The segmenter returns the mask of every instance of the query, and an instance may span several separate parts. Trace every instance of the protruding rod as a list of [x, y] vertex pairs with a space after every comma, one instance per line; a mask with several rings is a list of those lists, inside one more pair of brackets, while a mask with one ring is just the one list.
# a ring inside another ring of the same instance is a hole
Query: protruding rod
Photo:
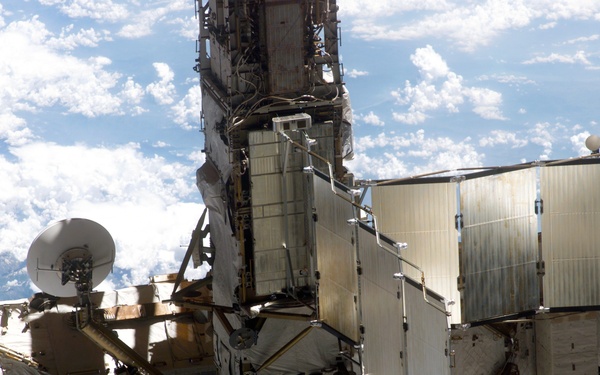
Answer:
[[257, 371], [258, 372], [266, 368], [282, 356], [295, 345], [301, 340], [312, 330], [313, 326], [308, 326], [296, 336], [281, 348], [268, 359], [261, 366]]

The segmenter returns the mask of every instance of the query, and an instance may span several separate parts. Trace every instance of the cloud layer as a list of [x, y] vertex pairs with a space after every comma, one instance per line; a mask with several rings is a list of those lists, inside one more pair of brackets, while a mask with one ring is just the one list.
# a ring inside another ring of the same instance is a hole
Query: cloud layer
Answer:
[[394, 112], [393, 116], [396, 121], [408, 124], [416, 124], [423, 123], [427, 118], [429, 112], [444, 110], [451, 113], [459, 112], [459, 107], [467, 100], [472, 106], [472, 111], [484, 119], [505, 120], [500, 107], [502, 103], [502, 94], [486, 88], [465, 86], [462, 76], [451, 71], [445, 61], [430, 45], [423, 48], [419, 48], [410, 57], [412, 62], [419, 72], [421, 80], [415, 86], [406, 80], [404, 87], [391, 92], [397, 104], [408, 107], [406, 112]]
[[[107, 228], [115, 240], [117, 248], [115, 272], [104, 287], [119, 287], [147, 282], [150, 275], [176, 271], [203, 207], [194, 183], [195, 169], [203, 163], [204, 155], [197, 151], [201, 146], [201, 136], [197, 140], [197, 148], [173, 147], [168, 139], [156, 138], [162, 129], [171, 128], [169, 136], [185, 138], [190, 129], [198, 128], [200, 89], [194, 73], [180, 77], [168, 63], [146, 55], [139, 75], [124, 74], [123, 55], [105, 48], [121, 38], [142, 38], [146, 35], [123, 35], [129, 23], [148, 22], [150, 34], [157, 24], [171, 25], [174, 39], [181, 38], [181, 10], [193, 12], [193, 2], [176, 1], [164, 6], [159, 2], [145, 4], [145, 13], [127, 3], [112, 1], [42, 0], [42, 10], [60, 12], [73, 22], [54, 30], [45, 23], [44, 14], [14, 17], [16, 10], [0, 5], [0, 152], [0, 253], [4, 260], [0, 265], [4, 285], [0, 294], [10, 296], [29, 287], [23, 265], [29, 246], [37, 234], [51, 222], [70, 217], [84, 217], [97, 221]], [[109, 135], [109, 129], [119, 130], [117, 123], [135, 126], [137, 122], [121, 120], [131, 116], [153, 120], [131, 141], [131, 131], [123, 128], [123, 136]], [[46, 135], [70, 132], [86, 135], [86, 140], [81, 142], [63, 141], [60, 135], [50, 142]], [[51, 114], [52, 121], [47, 120], [45, 113]]]
[[383, 0], [373, 3], [373, 8], [366, 13], [359, 0], [340, 0], [342, 15], [348, 15], [352, 20], [352, 31], [355, 36], [368, 40], [416, 40], [426, 38], [433, 38], [450, 41], [462, 50], [473, 51], [482, 46], [487, 46], [497, 37], [506, 31], [523, 29], [537, 22], [545, 24], [552, 23], [554, 27], [558, 21], [600, 19], [600, 3], [591, 1], [583, 2], [564, 0], [480, 0], [461, 2], [433, 1], [409, 1]]

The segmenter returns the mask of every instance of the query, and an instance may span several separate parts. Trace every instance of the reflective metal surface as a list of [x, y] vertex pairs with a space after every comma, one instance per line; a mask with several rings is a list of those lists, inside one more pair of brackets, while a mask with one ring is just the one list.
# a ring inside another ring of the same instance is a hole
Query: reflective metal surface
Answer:
[[[254, 275], [257, 295], [266, 295], [284, 290], [289, 284], [302, 285], [307, 283], [306, 272], [301, 272], [310, 268], [305, 243], [304, 188], [302, 169], [302, 154], [293, 152], [292, 147], [287, 143], [282, 141], [277, 134], [267, 130], [249, 133], [250, 158], [249, 165], [251, 186], [254, 245]], [[292, 269], [288, 270], [290, 263]]]
[[546, 272], [544, 279], [544, 306], [551, 307], [579, 306], [600, 305], [600, 285], [597, 281], [600, 276], [600, 254], [597, 247], [600, 242], [600, 192], [598, 184], [600, 180], [600, 167], [597, 163], [591, 165], [575, 165], [546, 167], [541, 169], [541, 196], [544, 206], [542, 217], [542, 230], [543, 256]]
[[[407, 185], [386, 185], [373, 187], [372, 194], [373, 209], [377, 219], [378, 229], [395, 240], [407, 243], [409, 247], [401, 253], [404, 258], [418, 265], [425, 273], [427, 287], [451, 300], [457, 302], [451, 307], [452, 317], [452, 323], [460, 323], [461, 319], [460, 304], [460, 297], [456, 280], [459, 275], [458, 248], [458, 232], [455, 227], [455, 217], [457, 209], [456, 183], [427, 183]], [[420, 280], [421, 276], [419, 272], [412, 268], [406, 268], [406, 274], [416, 280]]]
[[449, 357], [448, 358], [449, 348], [448, 320], [446, 315], [441, 310], [445, 308], [444, 303], [440, 301], [440, 297], [428, 296], [428, 300], [431, 304], [424, 300], [422, 288], [414, 283], [405, 282], [406, 321], [408, 328], [406, 332], [407, 345], [406, 352], [408, 367], [408, 374], [434, 374], [441, 375], [450, 374]]
[[464, 282], [463, 303], [463, 321], [470, 322], [535, 309], [539, 306], [539, 285], [536, 266], [538, 257], [537, 220], [535, 213], [536, 187], [536, 169], [530, 168], [523, 170], [510, 172], [467, 180], [461, 183], [460, 188], [461, 211], [463, 215], [464, 225], [462, 231], [461, 275]]
[[362, 271], [360, 278], [360, 294], [362, 323], [364, 327], [364, 364], [365, 374], [386, 374], [390, 373], [401, 374], [405, 373], [405, 362], [404, 358], [405, 342], [405, 336], [403, 328], [403, 307], [401, 281], [393, 280], [393, 274], [403, 270], [398, 259], [391, 254], [380, 249], [373, 234], [359, 226], [357, 230], [358, 236], [359, 255]]
[[332, 192], [330, 182], [313, 175], [314, 199], [313, 221], [315, 229], [317, 270], [320, 276], [318, 283], [318, 307], [319, 319], [354, 341], [359, 343], [358, 288], [358, 275], [357, 275], [355, 226], [349, 226], [346, 221], [354, 217], [353, 206], [349, 203], [350, 195], [341, 189], [336, 188], [337, 196]]

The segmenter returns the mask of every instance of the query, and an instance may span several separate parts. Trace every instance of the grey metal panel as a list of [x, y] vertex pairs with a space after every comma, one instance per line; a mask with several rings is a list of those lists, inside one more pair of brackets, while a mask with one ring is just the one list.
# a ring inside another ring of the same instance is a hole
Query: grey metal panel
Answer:
[[[300, 340], [273, 363], [256, 374], [262, 375], [301, 374], [311, 374], [320, 373], [319, 369], [328, 367], [335, 363], [335, 359], [339, 354], [339, 346], [336, 337], [322, 329], [314, 328], [309, 331], [305, 337]], [[309, 322], [284, 319], [267, 319], [260, 330], [258, 342], [252, 348], [239, 352], [253, 364], [255, 369], [260, 367], [267, 360], [309, 326]], [[298, 313], [309, 314], [308, 309], [302, 309]], [[256, 373], [251, 370], [242, 374]]]
[[537, 374], [596, 374], [598, 370], [598, 312], [589, 312], [588, 313], [572, 314], [565, 316], [548, 314], [536, 317], [536, 354]]
[[[334, 164], [335, 152], [333, 133], [333, 124], [313, 124], [313, 126], [306, 131], [309, 137], [317, 140], [317, 144], [310, 149], [312, 151], [329, 161], [329, 163]], [[319, 159], [312, 157], [312, 165], [316, 168], [328, 174], [328, 168], [326, 163]]]
[[432, 297], [428, 297], [429, 303], [424, 300], [422, 289], [407, 282], [405, 286], [406, 320], [408, 327], [406, 334], [406, 355], [409, 375], [431, 374], [450, 375], [449, 348], [448, 319], [444, 312], [445, 307], [444, 303]]
[[[283, 144], [280, 137], [277, 133], [270, 131], [256, 131], [248, 133], [249, 141], [249, 149], [251, 157], [251, 166], [252, 174], [256, 175], [270, 173], [281, 173], [281, 155], [284, 149], [285, 142]], [[305, 130], [307, 135], [318, 142], [311, 147], [311, 151], [334, 164], [335, 152], [333, 132], [333, 124], [327, 123], [315, 123], [313, 126]], [[291, 147], [289, 153], [288, 166], [289, 170], [298, 169], [304, 165], [305, 154], [298, 152]], [[328, 168], [326, 163], [316, 157], [312, 157], [312, 164], [320, 170], [328, 173]], [[301, 136], [299, 132], [289, 132], [286, 134], [296, 142], [302, 144]]]
[[364, 352], [363, 359], [365, 374], [404, 374], [404, 365], [403, 354], [405, 343], [403, 327], [403, 306], [401, 290], [401, 282], [393, 279], [393, 274], [401, 271], [401, 267], [396, 257], [378, 247], [374, 234], [358, 227], [358, 238], [359, 256], [362, 268], [362, 273], [360, 277], [360, 305], [362, 324], [365, 329], [363, 347]]
[[283, 225], [283, 217], [279, 216], [263, 218], [254, 220], [254, 229], [255, 251], [267, 249], [282, 249], [285, 244], [289, 248], [302, 246], [305, 244], [304, 217], [304, 213], [298, 214], [288, 214], [288, 224], [290, 227], [288, 242], [285, 243]]
[[[459, 275], [458, 232], [455, 227], [455, 217], [457, 209], [456, 183], [440, 183], [436, 184], [417, 184], [413, 185], [379, 186], [373, 187], [372, 194], [373, 209], [376, 216], [379, 230], [398, 241], [408, 243], [408, 249], [402, 252], [402, 256], [422, 268], [425, 274], [427, 287], [448, 299], [457, 301], [451, 308], [452, 318], [452, 323], [460, 323], [461, 319], [460, 302], [460, 294], [457, 287], [457, 279]], [[413, 268], [407, 267], [405, 271], [406, 275], [416, 280], [421, 280], [421, 273]]]
[[[280, 203], [284, 201], [283, 196], [283, 181], [282, 174], [266, 174], [268, 175], [251, 176], [252, 188], [252, 205], [256, 206]], [[287, 173], [286, 178], [286, 202], [301, 201], [304, 197], [303, 181], [301, 172]]]
[[336, 188], [337, 193], [345, 197], [345, 199], [333, 193], [330, 183], [314, 175], [313, 179], [314, 193], [314, 208], [317, 220], [314, 222], [316, 242], [316, 267], [320, 275], [318, 294], [318, 305], [319, 319], [324, 321], [330, 326], [356, 342], [359, 342], [358, 293], [358, 282], [354, 228], [347, 225], [346, 221], [354, 217], [353, 207], [348, 200], [350, 195]]
[[224, 46], [217, 41], [213, 35], [211, 35], [210, 40], [210, 54], [211, 70], [218, 78], [223, 87], [229, 92], [230, 87], [231, 75], [232, 73], [230, 56], [225, 46]]
[[600, 276], [600, 254], [597, 249], [600, 238], [600, 196], [598, 185], [600, 178], [600, 164], [593, 165], [580, 165], [545, 167], [541, 169], [541, 196], [544, 206], [542, 217], [542, 230], [543, 258], [545, 262], [546, 272], [544, 278], [544, 306], [551, 307], [600, 305], [600, 284], [590, 280], [597, 280]]
[[305, 13], [300, 2], [289, 2], [283, 3], [276, 1], [266, 1], [265, 5], [266, 21], [266, 45], [268, 60], [269, 92], [273, 94], [302, 90], [306, 85], [307, 78], [304, 66], [306, 48], [304, 38], [305, 22], [304, 17]]
[[279, 143], [279, 136], [277, 133], [270, 131], [253, 131], [248, 133], [248, 142], [250, 147], [270, 143]]
[[536, 170], [531, 168], [523, 170], [510, 172], [468, 180], [461, 183], [460, 189], [461, 211], [463, 215], [461, 270], [464, 282], [463, 301], [462, 305], [464, 321], [475, 321], [539, 308], [539, 284], [536, 266], [538, 256], [537, 221], [535, 213], [536, 185]]
[[[295, 285], [306, 285], [308, 281], [306, 270], [310, 269], [310, 260], [307, 252], [304, 209], [305, 193], [305, 184], [302, 171], [302, 155], [294, 152], [291, 146], [287, 157], [286, 184], [285, 200], [283, 192], [284, 180], [283, 169], [285, 145], [277, 134], [270, 131], [257, 131], [248, 133], [249, 147], [249, 169], [251, 185], [252, 221], [254, 241], [254, 279], [257, 295], [267, 295], [283, 290], [287, 285], [287, 258], [289, 253]], [[287, 223], [288, 238], [285, 237]]]
[[[306, 237], [304, 207], [307, 198], [305, 177], [302, 171], [305, 154], [296, 151], [295, 147], [275, 132], [266, 130], [248, 132], [249, 154], [249, 169], [251, 185], [252, 220], [254, 239], [254, 274], [257, 295], [267, 295], [281, 290], [286, 287], [287, 277], [286, 271], [287, 259], [284, 243], [289, 250], [296, 285], [307, 285], [308, 279], [304, 271], [310, 269], [310, 260], [306, 244]], [[318, 140], [315, 151], [333, 160], [333, 133], [331, 124], [320, 124], [307, 129], [308, 135]], [[284, 162], [283, 157], [287, 150], [285, 184], [286, 188], [285, 201], [283, 191], [284, 181], [283, 168]], [[296, 142], [301, 142], [301, 132], [289, 132], [289, 136]], [[328, 205], [333, 195], [330, 188], [323, 195]], [[286, 211], [288, 216], [288, 241], [285, 240], [285, 217]], [[331, 232], [338, 236], [343, 232], [339, 229]], [[332, 296], [337, 296], [339, 291], [327, 293]], [[339, 314], [339, 306], [334, 311]], [[331, 218], [331, 222], [335, 222], [335, 218]], [[351, 269], [357, 269], [355, 265]]]
[[[257, 219], [275, 216], [282, 216], [284, 211], [283, 203], [279, 203], [277, 204], [273, 204], [256, 206], [252, 208], [252, 217]], [[295, 214], [304, 212], [304, 202], [288, 202], [287, 206], [288, 214]]]

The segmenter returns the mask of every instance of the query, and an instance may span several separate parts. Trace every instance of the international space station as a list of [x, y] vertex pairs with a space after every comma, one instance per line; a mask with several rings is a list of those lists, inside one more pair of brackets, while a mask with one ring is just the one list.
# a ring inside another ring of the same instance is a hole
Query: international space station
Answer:
[[[179, 272], [153, 276], [148, 284], [106, 292], [93, 290], [109, 274], [116, 256], [113, 239], [100, 223], [76, 218], [54, 222], [33, 240], [26, 267], [33, 283], [43, 291], [25, 300], [0, 302], [0, 372], [8, 374], [306, 374], [419, 375], [598, 374], [600, 370], [600, 234], [599, 137], [588, 138], [591, 156], [490, 168], [478, 167], [379, 181], [357, 180], [343, 163], [353, 157], [352, 112], [339, 58], [340, 37], [337, 0], [209, 0], [196, 2], [200, 28], [197, 65], [202, 91], [201, 130], [204, 136], [206, 161], [197, 171], [197, 184], [206, 208], [196, 224]], [[185, 280], [184, 270], [209, 262], [212, 271], [202, 280]]]

